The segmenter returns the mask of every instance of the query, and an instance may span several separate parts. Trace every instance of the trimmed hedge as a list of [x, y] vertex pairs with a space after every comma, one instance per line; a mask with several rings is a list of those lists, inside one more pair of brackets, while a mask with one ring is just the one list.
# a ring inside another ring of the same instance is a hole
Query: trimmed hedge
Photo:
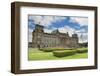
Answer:
[[50, 48], [44, 48], [42, 49], [38, 49], [45, 52], [52, 52], [54, 50]]
[[[67, 51], [68, 52], [69, 51], [73, 51], [73, 50], [73, 49], [68, 48], [70, 49], [62, 48], [40, 48], [39, 50], [46, 52], [56, 52], [54, 51], [66, 52]], [[76, 50], [77, 53], [83, 53], [88, 52], [88, 48], [79, 48], [75, 49], [74, 49], [74, 52]]]
[[88, 52], [88, 48], [80, 48], [75, 50], [77, 50], [77, 53], [84, 53]]
[[58, 51], [68, 50], [72, 50], [71, 49], [59, 48], [42, 48], [38, 50], [40, 50], [46, 52]]
[[62, 57], [72, 55], [76, 53], [76, 50], [65, 50], [61, 51], [53, 51], [53, 55], [57, 57]]

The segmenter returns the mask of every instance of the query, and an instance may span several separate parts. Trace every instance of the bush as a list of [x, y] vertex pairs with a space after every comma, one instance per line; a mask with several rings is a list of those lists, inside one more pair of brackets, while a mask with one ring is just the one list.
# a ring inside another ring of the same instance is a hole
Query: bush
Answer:
[[64, 50], [73, 50], [70, 48], [65, 49], [67, 48], [55, 48], [54, 50], [60, 51], [58, 50], [62, 51], [61, 50], [63, 51]]
[[40, 48], [39, 50], [46, 52], [59, 51], [68, 50], [72, 50], [72, 49], [60, 48]]
[[76, 53], [76, 51], [74, 50], [64, 50], [62, 51], [53, 51], [53, 55], [57, 57], [62, 57], [72, 55]]
[[44, 48], [42, 49], [38, 49], [45, 52], [52, 52], [54, 50], [50, 48]]
[[84, 53], [88, 52], [88, 48], [80, 48], [76, 49], [77, 51], [77, 53]]

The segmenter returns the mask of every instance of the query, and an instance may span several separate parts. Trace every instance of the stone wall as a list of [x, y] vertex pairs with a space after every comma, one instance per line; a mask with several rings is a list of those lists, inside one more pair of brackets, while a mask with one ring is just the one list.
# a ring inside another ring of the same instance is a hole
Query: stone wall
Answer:
[[33, 38], [32, 36], [32, 47], [35, 48], [57, 48], [55, 47], [64, 48], [71, 48], [79, 46], [78, 45], [78, 38], [77, 34], [73, 34], [71, 38], [68, 33], [61, 33], [57, 30], [53, 31], [55, 32], [49, 33], [44, 33], [43, 28], [44, 27], [40, 25], [36, 25], [36, 27], [32, 34]]

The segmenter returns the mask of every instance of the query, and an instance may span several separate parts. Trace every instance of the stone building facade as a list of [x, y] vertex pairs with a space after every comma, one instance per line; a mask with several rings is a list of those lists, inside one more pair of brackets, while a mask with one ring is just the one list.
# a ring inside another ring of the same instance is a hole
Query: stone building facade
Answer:
[[71, 38], [68, 33], [69, 32], [65, 33], [61, 33], [57, 30], [55, 30], [50, 33], [45, 33], [43, 29], [44, 29], [44, 27], [38, 24], [36, 24], [35, 28], [32, 33], [32, 47], [35, 48], [73, 48], [78, 47], [78, 38], [77, 34], [73, 34]]

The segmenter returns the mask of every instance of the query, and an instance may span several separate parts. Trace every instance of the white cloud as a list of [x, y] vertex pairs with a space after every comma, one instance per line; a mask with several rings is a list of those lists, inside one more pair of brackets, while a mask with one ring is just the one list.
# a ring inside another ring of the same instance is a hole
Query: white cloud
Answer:
[[88, 42], [88, 33], [78, 33], [79, 41], [79, 43]]
[[73, 36], [72, 35], [75, 31], [76, 30], [72, 28], [66, 25], [63, 27], [57, 29], [62, 33], [67, 33], [68, 31], [69, 35], [69, 36]]
[[75, 32], [80, 33], [86, 33], [87, 32], [86, 29], [83, 28], [83, 29], [76, 30]]
[[86, 25], [84, 26], [88, 25], [88, 18], [86, 17], [70, 17], [70, 22], [77, 23], [78, 23], [82, 26], [83, 26]]
[[[43, 25], [43, 26], [47, 26], [47, 27], [51, 25], [52, 23], [60, 21], [66, 19], [66, 17], [54, 16], [36, 16], [33, 15], [29, 16], [30, 19], [34, 21], [35, 24], [38, 24], [36, 23]], [[76, 29], [70, 27], [66, 25], [63, 27], [61, 27], [57, 29], [62, 33], [67, 33], [68, 32], [71, 37], [73, 33], [76, 32], [77, 33], [79, 38], [79, 42], [87, 42], [88, 40], [88, 33], [82, 33], [81, 32], [83, 31], [84, 32], [85, 29], [78, 30], [74, 30]], [[81, 26], [88, 25], [88, 18], [82, 17], [70, 17], [70, 22], [79, 23]], [[44, 32], [49, 33], [50, 33], [54, 30], [58, 28], [54, 28], [54, 27], [51, 29], [44, 28]], [[32, 30], [29, 29], [29, 34], [28, 41], [31, 42], [32, 42]], [[81, 38], [81, 34], [84, 36], [82, 37], [84, 38]]]
[[54, 16], [38, 16], [30, 15], [29, 18], [34, 21], [35, 24], [40, 24], [44, 26], [50, 26], [52, 23], [60, 21], [66, 19], [66, 17]]

